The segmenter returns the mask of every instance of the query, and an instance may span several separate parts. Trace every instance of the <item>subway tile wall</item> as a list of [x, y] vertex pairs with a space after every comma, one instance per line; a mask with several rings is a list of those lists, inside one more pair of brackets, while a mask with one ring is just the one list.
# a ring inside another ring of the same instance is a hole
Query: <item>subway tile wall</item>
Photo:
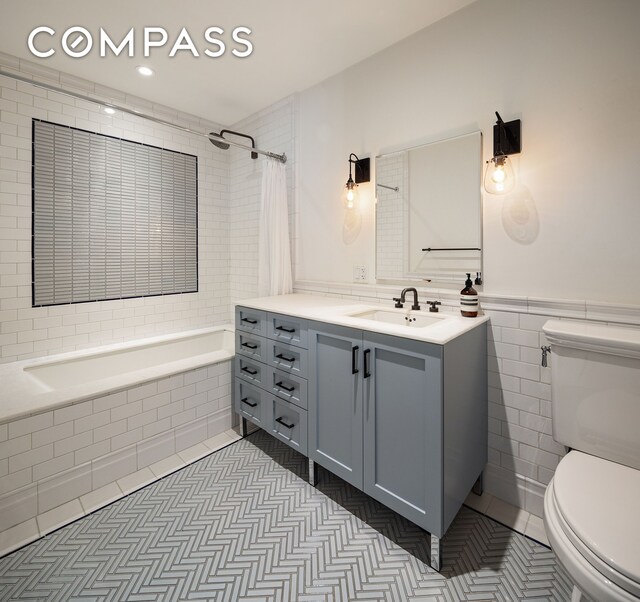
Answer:
[[[229, 322], [229, 155], [214, 149], [206, 138], [189, 134], [127, 114], [105, 115], [98, 104], [83, 101], [0, 76], [0, 362], [6, 362], [223, 323]], [[35, 308], [31, 308], [31, 118], [36, 118], [196, 155], [199, 161], [198, 199], [199, 241], [199, 293], [194, 293]], [[204, 131], [219, 129], [217, 125], [81, 80], [38, 67], [37, 78], [85, 94], [97, 93], [114, 101], [166, 120]], [[0, 54], [0, 63], [3, 69], [29, 75], [33, 65]]]
[[[231, 158], [229, 184], [230, 212], [230, 295], [232, 303], [258, 295], [258, 228], [260, 208], [262, 165], [266, 159], [261, 155], [255, 160], [251, 159], [249, 152], [242, 149], [230, 148]], [[295, 97], [291, 96], [256, 114], [234, 125], [233, 130], [248, 134], [254, 137], [258, 148], [286, 155], [287, 196], [289, 209], [289, 230], [292, 249], [293, 268], [295, 273], [294, 251], [296, 232], [295, 193], [296, 180], [295, 157], [295, 114], [296, 106]]]
[[[405, 255], [405, 222], [408, 218], [407, 213], [408, 206], [409, 174], [406, 151], [388, 155], [382, 160], [376, 160], [376, 268], [376, 274], [381, 278], [395, 279], [398, 274], [405, 274], [408, 270], [408, 259]], [[397, 187], [398, 191], [389, 189]]]
[[193, 446], [231, 427], [231, 361], [225, 361], [218, 364], [189, 371], [114, 393], [5, 423], [0, 428], [0, 532], [21, 523]]

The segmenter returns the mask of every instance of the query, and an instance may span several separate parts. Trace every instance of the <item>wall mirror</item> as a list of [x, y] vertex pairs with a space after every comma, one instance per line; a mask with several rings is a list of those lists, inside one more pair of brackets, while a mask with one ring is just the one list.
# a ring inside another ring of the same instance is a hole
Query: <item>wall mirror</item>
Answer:
[[480, 131], [377, 156], [375, 165], [376, 179], [376, 278], [380, 280], [427, 280], [464, 282], [466, 272], [482, 272], [482, 204], [481, 189], [482, 167], [482, 135]]

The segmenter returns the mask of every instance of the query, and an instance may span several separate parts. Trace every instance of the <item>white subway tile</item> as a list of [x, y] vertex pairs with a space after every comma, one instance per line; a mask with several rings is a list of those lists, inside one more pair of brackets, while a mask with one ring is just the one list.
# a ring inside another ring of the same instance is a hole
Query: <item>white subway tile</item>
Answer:
[[107, 454], [111, 451], [110, 440], [104, 440], [79, 449], [75, 451], [75, 464], [80, 465]]
[[142, 440], [142, 428], [138, 428], [131, 431], [128, 431], [122, 434], [118, 435], [111, 438], [111, 446], [113, 451], [120, 449], [136, 444]]
[[129, 401], [126, 405], [120, 406], [111, 410], [111, 421], [113, 422], [128, 418], [142, 412], [142, 400], [134, 401], [129, 400]]
[[110, 423], [104, 426], [96, 428], [93, 432], [93, 439], [96, 443], [123, 433], [127, 431], [127, 421], [125, 419], [119, 421]]
[[92, 414], [93, 408], [91, 400], [54, 410], [54, 423], [57, 425], [69, 421], [78, 419]]
[[[33, 482], [32, 467], [28, 467], [16, 472], [14, 472], [0, 478], [0, 496], [19, 489], [28, 485]], [[0, 508], [2, 508], [2, 504], [0, 499]]]
[[67, 454], [57, 457], [45, 462], [43, 462], [33, 466], [33, 480], [38, 481], [69, 469], [74, 466], [74, 453], [67, 453]]
[[539, 366], [506, 359], [502, 361], [502, 371], [504, 374], [536, 381], [540, 381], [540, 371]]
[[540, 405], [540, 401], [536, 398], [508, 391], [503, 392], [504, 405], [531, 413], [539, 413]]
[[127, 391], [120, 391], [120, 392], [97, 398], [93, 402], [94, 412], [99, 412], [117, 407], [127, 403]]
[[110, 415], [111, 413], [108, 409], [103, 411], [94, 413], [88, 416], [74, 420], [74, 433], [78, 434], [104, 426], [111, 422]]
[[536, 447], [530, 446], [520, 443], [519, 457], [532, 463], [551, 469], [555, 469], [559, 461], [559, 456]]
[[31, 435], [25, 435], [2, 442], [0, 442], [0, 459], [7, 458], [27, 451], [31, 449]]
[[90, 430], [73, 436], [66, 439], [59, 440], [54, 443], [55, 452], [55, 456], [60, 456], [84, 447], [87, 447], [93, 443], [93, 434]]
[[87, 493], [92, 490], [92, 478], [90, 466], [75, 467], [63, 473], [61, 473], [43, 481], [38, 482], [38, 514], [41, 514]]

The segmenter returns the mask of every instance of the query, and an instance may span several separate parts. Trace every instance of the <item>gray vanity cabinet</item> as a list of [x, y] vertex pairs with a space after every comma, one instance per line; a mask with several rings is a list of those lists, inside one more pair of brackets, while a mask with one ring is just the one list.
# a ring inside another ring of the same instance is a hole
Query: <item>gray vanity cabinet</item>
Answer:
[[418, 342], [408, 339], [365, 333], [363, 344], [367, 357], [363, 358], [363, 410], [364, 492], [430, 532], [439, 534], [442, 505], [441, 489], [438, 485], [442, 480], [442, 346]]
[[311, 323], [309, 334], [309, 380], [308, 453], [309, 457], [359, 489], [363, 489], [363, 478], [362, 377], [361, 373], [362, 331], [329, 324]]
[[487, 404], [486, 361], [486, 327], [481, 325], [444, 345], [439, 345], [316, 322], [309, 323], [308, 457], [420, 526], [437, 538], [442, 537], [486, 463]]

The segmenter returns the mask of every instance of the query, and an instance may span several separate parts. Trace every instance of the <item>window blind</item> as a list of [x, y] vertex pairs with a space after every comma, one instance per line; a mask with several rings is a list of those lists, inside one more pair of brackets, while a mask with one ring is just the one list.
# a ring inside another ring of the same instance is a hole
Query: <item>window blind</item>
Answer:
[[40, 306], [191, 292], [198, 291], [197, 264], [197, 157], [186, 154], [34, 119], [33, 124], [33, 224], [32, 248], [33, 268], [33, 306]]

